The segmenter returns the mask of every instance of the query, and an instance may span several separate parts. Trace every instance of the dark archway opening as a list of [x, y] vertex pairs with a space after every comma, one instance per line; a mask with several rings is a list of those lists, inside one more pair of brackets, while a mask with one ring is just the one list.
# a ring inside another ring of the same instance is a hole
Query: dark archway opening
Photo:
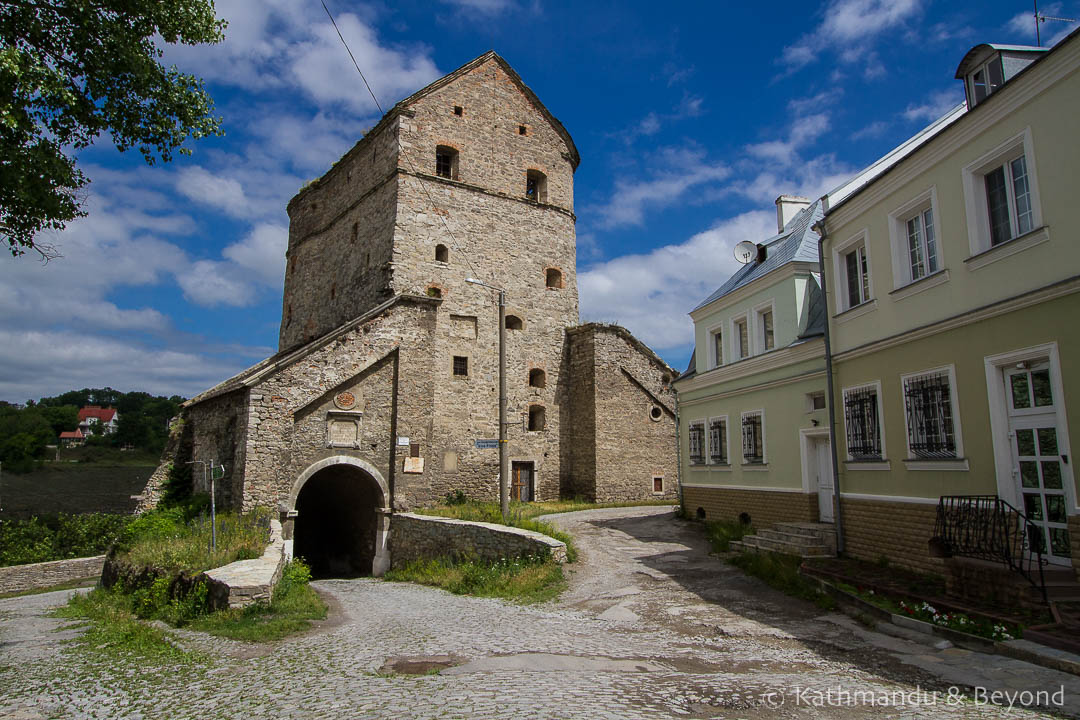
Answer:
[[294, 555], [303, 559], [309, 564], [315, 577], [352, 577], [371, 574], [375, 549], [377, 523], [376, 508], [382, 507], [382, 495], [377, 483], [359, 468], [347, 465], [335, 465], [316, 472], [302, 487], [296, 501], [297, 514], [294, 532]]

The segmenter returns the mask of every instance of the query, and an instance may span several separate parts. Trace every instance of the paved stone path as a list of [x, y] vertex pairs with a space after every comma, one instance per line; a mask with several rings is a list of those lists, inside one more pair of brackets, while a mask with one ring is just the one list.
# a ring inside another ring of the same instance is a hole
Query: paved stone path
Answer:
[[[312, 633], [274, 645], [254, 646], [186, 632], [175, 633], [181, 646], [207, 653], [207, 661], [160, 668], [134, 662], [108, 666], [62, 643], [76, 633], [45, 612], [66, 600], [67, 591], [0, 601], [0, 718], [537, 718], [986, 717], [1051, 717], [1044, 711], [961, 700], [948, 689], [953, 683], [996, 691], [1062, 691], [1063, 711], [1080, 712], [1080, 678], [997, 656], [931, 647], [871, 632], [847, 619], [790, 599], [708, 556], [698, 527], [675, 520], [667, 509], [653, 507], [588, 511], [551, 517], [576, 537], [583, 559], [570, 567], [571, 587], [558, 603], [524, 608], [495, 600], [460, 597], [429, 588], [364, 579], [321, 581], [315, 585], [335, 603], [331, 619]], [[452, 666], [437, 674], [412, 676], [384, 672], [398, 662], [439, 663]]]

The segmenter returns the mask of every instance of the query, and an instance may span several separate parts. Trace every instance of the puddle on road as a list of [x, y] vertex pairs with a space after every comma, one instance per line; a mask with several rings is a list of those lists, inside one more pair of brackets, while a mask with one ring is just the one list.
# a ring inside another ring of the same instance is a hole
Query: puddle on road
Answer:
[[421, 655], [419, 656], [401, 656], [388, 658], [378, 672], [382, 674], [423, 675], [433, 674], [460, 665], [465, 662], [465, 658], [449, 655]]

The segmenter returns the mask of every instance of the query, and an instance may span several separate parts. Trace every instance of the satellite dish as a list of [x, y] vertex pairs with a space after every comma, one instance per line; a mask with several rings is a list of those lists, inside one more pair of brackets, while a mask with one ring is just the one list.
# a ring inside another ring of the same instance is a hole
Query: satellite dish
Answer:
[[741, 241], [734, 248], [734, 255], [736, 260], [742, 264], [747, 264], [753, 261], [758, 256], [758, 247], [753, 241]]

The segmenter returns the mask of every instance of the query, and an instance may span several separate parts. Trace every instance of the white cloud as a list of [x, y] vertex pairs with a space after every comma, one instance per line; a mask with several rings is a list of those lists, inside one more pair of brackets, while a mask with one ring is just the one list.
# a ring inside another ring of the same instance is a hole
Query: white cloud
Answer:
[[179, 192], [191, 199], [222, 211], [233, 217], [241, 218], [248, 217], [251, 212], [251, 207], [240, 182], [234, 179], [219, 176], [201, 167], [195, 166], [181, 169], [176, 177], [176, 187]]
[[445, 4], [453, 6], [462, 11], [472, 11], [482, 14], [493, 15], [498, 14], [514, 6], [513, 0], [440, 0]]
[[798, 161], [798, 150], [811, 144], [829, 129], [830, 121], [827, 113], [819, 113], [798, 118], [792, 122], [787, 140], [776, 140], [748, 145], [745, 150], [751, 155], [755, 157], [773, 161], [782, 165], [789, 165]]
[[251, 304], [255, 298], [255, 290], [248, 278], [235, 272], [235, 268], [230, 263], [208, 260], [199, 260], [175, 276], [188, 301], [205, 307], [228, 306], [243, 306]]
[[583, 319], [617, 323], [626, 327], [654, 349], [663, 350], [681, 346], [693, 341], [693, 325], [686, 313], [715, 290], [739, 267], [732, 254], [733, 245], [743, 240], [761, 240], [775, 233], [775, 212], [753, 211], [725, 220], [679, 244], [668, 245], [643, 254], [626, 255], [593, 266], [578, 274], [580, 305]]
[[226, 247], [222, 254], [241, 268], [249, 270], [259, 279], [267, 285], [276, 288], [283, 282], [285, 266], [285, 254], [288, 244], [288, 228], [283, 226], [267, 223], [261, 223], [240, 241]]
[[962, 91], [956, 88], [935, 91], [921, 104], [911, 103], [903, 113], [904, 119], [910, 122], [924, 122], [929, 123], [941, 117], [963, 100]]
[[868, 125], [852, 133], [851, 138], [855, 140], [880, 137], [888, 129], [889, 123], [885, 121], [874, 121]]
[[164, 395], [178, 394], [189, 397], [221, 381], [243, 368], [246, 360], [225, 360], [189, 352], [149, 348], [112, 338], [76, 332], [0, 329], [0, 364], [5, 368], [0, 383], [0, 398], [23, 402], [72, 388], [109, 386], [123, 391], [141, 390]]
[[591, 209], [599, 217], [599, 226], [606, 229], [643, 224], [646, 208], [659, 209], [672, 205], [691, 189], [707, 184], [721, 181], [730, 175], [730, 169], [721, 163], [708, 159], [700, 148], [665, 148], [646, 160], [654, 168], [647, 180], [617, 180], [612, 196], [605, 204]]
[[922, 0], [832, 0], [823, 11], [823, 20], [815, 30], [801, 38], [791, 46], [785, 47], [780, 60], [791, 72], [816, 61], [823, 48], [840, 48], [839, 56], [842, 62], [850, 64], [862, 60], [867, 54], [874, 40], [881, 34], [903, 26], [906, 22], [918, 16], [922, 9]]

